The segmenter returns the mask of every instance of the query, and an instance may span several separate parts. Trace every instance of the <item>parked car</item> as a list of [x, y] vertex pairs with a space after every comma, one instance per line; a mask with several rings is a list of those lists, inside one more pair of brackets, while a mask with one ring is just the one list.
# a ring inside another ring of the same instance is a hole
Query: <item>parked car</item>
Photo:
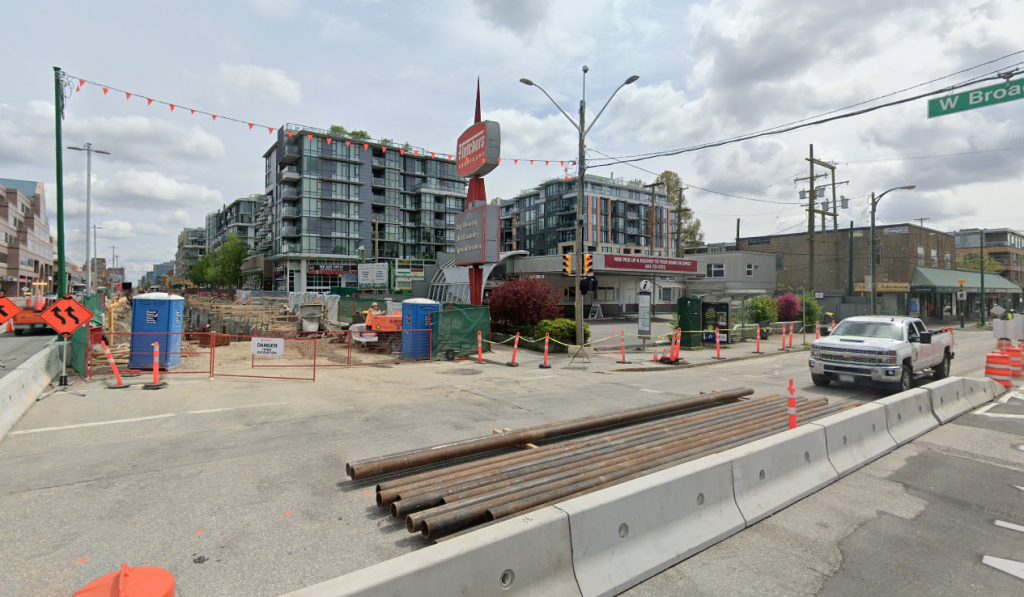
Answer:
[[920, 319], [910, 317], [860, 316], [845, 319], [827, 336], [815, 341], [812, 345], [809, 367], [813, 383], [818, 386], [826, 386], [835, 381], [842, 383], [879, 385], [900, 391], [913, 388], [914, 377], [930, 372], [936, 380], [949, 376], [951, 361], [954, 357], [952, 335], [947, 331], [929, 331]]

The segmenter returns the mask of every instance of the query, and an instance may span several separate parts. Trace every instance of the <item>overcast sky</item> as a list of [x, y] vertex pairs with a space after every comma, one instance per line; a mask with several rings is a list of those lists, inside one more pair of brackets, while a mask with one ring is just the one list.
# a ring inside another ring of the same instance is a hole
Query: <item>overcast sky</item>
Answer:
[[[476, 78], [481, 79], [484, 116], [502, 123], [503, 157], [542, 160], [573, 159], [576, 151], [575, 130], [539, 91], [518, 83], [523, 76], [536, 81], [575, 117], [581, 92], [581, 67], [588, 64], [587, 92], [590, 121], [615, 87], [633, 73], [641, 79], [620, 92], [587, 137], [591, 160], [685, 147], [811, 117], [943, 76], [1024, 49], [1018, 26], [1024, 22], [1024, 3], [1007, 0], [867, 0], [811, 3], [776, 0], [689, 2], [501, 0], [456, 0], [411, 2], [226, 0], [222, 2], [25, 2], [6, 7], [0, 55], [0, 177], [46, 181], [51, 221], [55, 218], [52, 65], [73, 75], [180, 105], [275, 127], [290, 122], [322, 127], [337, 124], [437, 151], [453, 153], [457, 135], [471, 122]], [[805, 159], [811, 142], [819, 159], [838, 162], [841, 194], [854, 198], [852, 209], [840, 212], [840, 227], [867, 222], [867, 194], [912, 183], [918, 190], [888, 194], [878, 210], [880, 224], [924, 218], [935, 228], [1024, 226], [1024, 150], [1023, 101], [928, 120], [925, 99], [846, 120], [777, 136], [635, 164], [647, 171], [675, 170], [685, 182], [742, 199], [691, 189], [687, 194], [711, 242], [731, 240], [739, 216], [744, 236], [799, 230], [807, 225], [792, 178], [808, 175]], [[266, 130], [177, 110], [88, 85], [70, 98], [64, 123], [64, 145], [92, 144], [113, 154], [93, 159], [93, 221], [100, 226], [100, 255], [109, 258], [113, 244], [132, 281], [156, 262], [173, 259], [177, 234], [183, 226], [203, 226], [205, 214], [232, 200], [263, 191], [263, 155], [272, 140]], [[64, 152], [68, 257], [80, 263], [84, 256], [85, 154]], [[488, 197], [507, 197], [563, 172], [560, 166], [505, 162], [487, 178]], [[1023, 54], [894, 97], [933, 89], [1023, 61]], [[623, 163], [591, 172], [650, 181], [654, 175]], [[956, 157], [923, 157], [968, 152]]]

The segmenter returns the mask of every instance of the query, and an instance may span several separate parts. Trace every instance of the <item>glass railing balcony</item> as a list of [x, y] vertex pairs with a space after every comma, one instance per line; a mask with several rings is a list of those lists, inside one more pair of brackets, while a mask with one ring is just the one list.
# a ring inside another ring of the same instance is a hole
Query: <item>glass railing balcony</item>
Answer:
[[373, 177], [372, 180], [372, 185], [374, 186], [383, 187], [387, 186], [386, 183], [386, 179], [382, 177]]
[[291, 207], [286, 207], [281, 209], [281, 216], [289, 218], [296, 218], [301, 217], [301, 210], [297, 208]]
[[301, 197], [301, 193], [298, 188], [292, 187], [283, 187], [280, 192], [280, 197], [283, 199], [290, 200], [297, 199]]
[[285, 243], [281, 245], [281, 249], [282, 253], [301, 253], [301, 245], [298, 243]]
[[289, 145], [287, 144], [283, 147], [281, 160], [285, 163], [292, 163], [298, 160], [301, 156], [301, 152], [299, 147], [295, 145]]
[[386, 162], [384, 158], [374, 157], [372, 159], [372, 164], [373, 166], [384, 167], [386, 166]]
[[293, 226], [286, 226], [281, 228], [281, 237], [292, 237], [299, 236], [300, 232], [298, 228]]

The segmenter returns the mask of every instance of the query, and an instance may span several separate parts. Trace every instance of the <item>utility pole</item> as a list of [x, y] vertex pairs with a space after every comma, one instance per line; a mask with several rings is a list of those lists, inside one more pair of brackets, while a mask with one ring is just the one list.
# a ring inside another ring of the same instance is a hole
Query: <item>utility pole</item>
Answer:
[[854, 264], [853, 260], [854, 254], [854, 223], [852, 219], [850, 222], [848, 259], [848, 281], [847, 296], [852, 298], [854, 291]]
[[[91, 154], [96, 153], [106, 155], [111, 155], [108, 151], [93, 149], [91, 143], [85, 143], [83, 147], [68, 146], [68, 149], [79, 151], [85, 151], [87, 156], [86, 200], [86, 262], [88, 263], [90, 259], [90, 249], [88, 239], [88, 232], [91, 225]], [[87, 286], [86, 290], [87, 294], [91, 294], [93, 290], [91, 268], [87, 268]]]
[[674, 257], [681, 257], [684, 253], [684, 249], [682, 239], [682, 217], [684, 212], [688, 212], [690, 210], [682, 208], [683, 203], [685, 199], [684, 191], [690, 188], [681, 186], [679, 190], [679, 199], [676, 208], [671, 211], [675, 216], [674, 236], [675, 246]]
[[[655, 216], [656, 202], [656, 191], [657, 187], [665, 183], [657, 181], [649, 185], [642, 185], [646, 188], [650, 188], [651, 192], [651, 205], [649, 217], [650, 235], [651, 239], [650, 244], [650, 254], [653, 258], [656, 239], [656, 220]], [[656, 319], [657, 289], [657, 277], [656, 272], [652, 276], [651, 320]]]
[[111, 264], [109, 269], [115, 267], [116, 255], [116, 246], [111, 246], [112, 252], [112, 257]]
[[985, 274], [985, 230], [982, 228], [980, 232], [980, 275], [981, 279], [980, 283], [981, 299], [980, 317], [981, 325], [984, 326], [986, 317], [986, 299], [985, 282], [984, 278]]
[[586, 74], [590, 71], [587, 65], [582, 66], [582, 93], [579, 106], [578, 145], [578, 172], [576, 200], [576, 224], [575, 228], [576, 246], [575, 299], [574, 304], [577, 344], [582, 347], [585, 342], [582, 285], [583, 255], [583, 204], [585, 200], [585, 173], [586, 169], [585, 140], [587, 129], [585, 123], [586, 89]]
[[914, 220], [919, 221], [921, 227], [923, 227], [925, 221], [930, 220], [930, 218], [926, 217], [922, 217], [924, 218], [913, 218]]
[[[98, 271], [94, 264], [98, 258], [97, 239], [97, 235], [96, 230], [103, 228], [96, 225], [92, 225], [93, 233], [93, 255], [92, 262], [88, 263], [88, 267], [91, 271], [93, 275], [93, 279], [98, 279]], [[88, 243], [88, 237], [87, 239], [87, 245]]]
[[736, 224], [736, 230], [735, 241], [737, 250], [739, 250], [740, 238], [740, 231], [741, 219], [737, 217]]
[[811, 287], [813, 292], [814, 277], [815, 271], [815, 253], [814, 236], [815, 228], [814, 223], [815, 179], [814, 170], [815, 160], [814, 162], [813, 144], [809, 144], [809, 163], [808, 216], [808, 249], [809, 259], [807, 283], [804, 288]]
[[57, 232], [58, 286], [57, 293], [59, 297], [65, 296], [67, 289], [67, 277], [66, 270], [65, 247], [64, 208], [62, 146], [62, 122], [64, 114], [63, 73], [59, 67], [54, 66], [55, 116], [56, 188]]
[[870, 301], [871, 315], [875, 315], [876, 299], [876, 291], [877, 283], [875, 277], [875, 263], [876, 259], [875, 250], [875, 219], [877, 204], [885, 195], [894, 190], [913, 190], [916, 185], [908, 185], [900, 187], [893, 188], [884, 192], [876, 198], [873, 191], [870, 199], [871, 216], [870, 233], [870, 281], [871, 285], [870, 294]]

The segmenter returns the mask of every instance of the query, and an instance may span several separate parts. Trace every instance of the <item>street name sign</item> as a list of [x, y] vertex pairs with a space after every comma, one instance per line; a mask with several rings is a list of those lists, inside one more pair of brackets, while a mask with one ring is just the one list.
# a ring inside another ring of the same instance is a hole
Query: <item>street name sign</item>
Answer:
[[4, 324], [15, 316], [20, 310], [13, 301], [4, 296], [0, 295], [0, 325]]
[[88, 322], [94, 314], [68, 295], [54, 303], [51, 307], [40, 313], [40, 318], [59, 334], [67, 338], [80, 327]]
[[936, 117], [1017, 100], [1024, 98], [1024, 79], [962, 92], [945, 97], [928, 100], [928, 118]]

